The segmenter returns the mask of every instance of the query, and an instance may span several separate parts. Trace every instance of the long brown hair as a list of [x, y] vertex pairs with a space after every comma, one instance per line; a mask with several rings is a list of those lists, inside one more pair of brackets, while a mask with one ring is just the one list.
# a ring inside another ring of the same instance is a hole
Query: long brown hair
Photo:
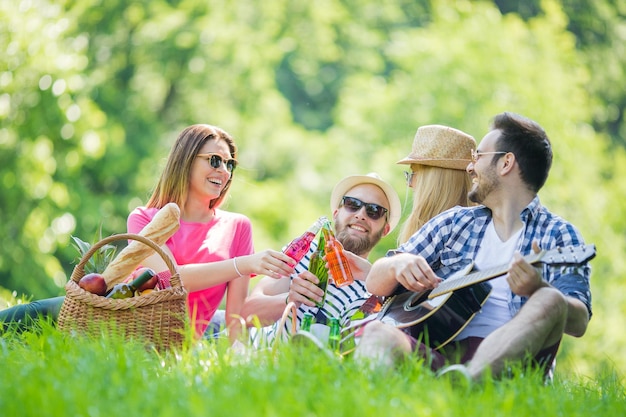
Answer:
[[[224, 140], [228, 146], [232, 157], [236, 159], [237, 149], [233, 139], [228, 133], [218, 127], [204, 124], [196, 124], [185, 128], [179, 135], [171, 149], [166, 165], [148, 202], [146, 207], [157, 208], [162, 208], [166, 203], [175, 202], [183, 212], [189, 189], [191, 167], [197, 154], [208, 140]], [[234, 170], [219, 196], [210, 202], [210, 208], [218, 208], [224, 200], [233, 178]]]
[[398, 244], [404, 243], [429, 220], [444, 211], [457, 205], [468, 206], [470, 203], [467, 196], [471, 185], [471, 180], [466, 171], [462, 170], [444, 168], [419, 164], [410, 164], [415, 176], [413, 190], [413, 202], [412, 211], [402, 225], [398, 238]]

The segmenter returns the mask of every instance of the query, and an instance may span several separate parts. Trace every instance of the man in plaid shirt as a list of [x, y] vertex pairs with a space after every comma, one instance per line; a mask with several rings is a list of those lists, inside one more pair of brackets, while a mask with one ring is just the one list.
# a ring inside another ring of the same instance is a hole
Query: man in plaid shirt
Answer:
[[409, 241], [374, 263], [366, 279], [367, 290], [376, 295], [388, 296], [408, 291], [423, 292], [434, 289], [444, 280], [471, 264], [480, 271], [504, 264], [506, 274], [489, 281], [491, 291], [479, 312], [454, 336], [454, 340], [437, 350], [424, 344], [411, 330], [379, 321], [368, 323], [363, 330], [355, 354], [356, 358], [374, 360], [390, 365], [413, 352], [426, 359], [432, 369], [442, 374], [454, 371], [471, 380], [478, 380], [487, 372], [500, 377], [509, 369], [507, 363], [516, 361], [541, 367], [549, 378], [563, 333], [578, 337], [584, 334], [591, 315], [590, 268], [587, 262], [562, 266], [545, 265], [537, 269], [521, 256], [559, 247], [584, 245], [583, 237], [574, 226], [550, 212], [540, 204], [537, 193], [546, 181], [552, 161], [551, 145], [543, 129], [535, 122], [513, 113], [503, 113], [495, 116], [492, 128], [482, 140], [467, 169], [474, 183], [468, 197], [478, 206], [453, 208], [436, 217], [422, 227]]

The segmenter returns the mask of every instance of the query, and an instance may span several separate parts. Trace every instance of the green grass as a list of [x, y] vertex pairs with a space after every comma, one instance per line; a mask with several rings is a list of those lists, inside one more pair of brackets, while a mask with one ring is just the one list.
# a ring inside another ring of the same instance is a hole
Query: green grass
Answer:
[[626, 397], [622, 376], [608, 368], [591, 378], [568, 375], [564, 380], [558, 373], [552, 385], [544, 386], [536, 374], [519, 372], [511, 379], [487, 382], [467, 388], [437, 379], [416, 362], [395, 371], [370, 369], [351, 361], [330, 361], [318, 352], [285, 344], [276, 349], [239, 353], [229, 350], [225, 342], [211, 343], [205, 341], [162, 355], [145, 349], [141, 343], [122, 341], [111, 336], [90, 339], [73, 337], [43, 322], [41, 331], [19, 335], [9, 333], [0, 338], [0, 415], [11, 416], [270, 416], [513, 416], [613, 416], [624, 415]]

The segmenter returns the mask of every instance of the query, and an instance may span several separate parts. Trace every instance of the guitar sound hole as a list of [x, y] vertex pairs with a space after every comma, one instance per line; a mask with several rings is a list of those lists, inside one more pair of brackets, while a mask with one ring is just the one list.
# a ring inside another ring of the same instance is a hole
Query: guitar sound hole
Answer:
[[406, 311], [410, 311], [414, 310], [420, 306], [423, 300], [423, 294], [419, 293], [414, 293], [409, 296], [409, 298], [405, 301], [404, 306], [404, 310]]

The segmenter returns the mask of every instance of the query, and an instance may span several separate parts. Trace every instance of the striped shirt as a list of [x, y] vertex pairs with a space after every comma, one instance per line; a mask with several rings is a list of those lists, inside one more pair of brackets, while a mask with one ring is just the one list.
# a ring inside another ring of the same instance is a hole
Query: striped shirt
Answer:
[[[334, 284], [330, 278], [327, 287], [325, 299], [322, 307], [311, 307], [301, 304], [297, 311], [297, 328], [299, 328], [304, 315], [307, 311], [315, 316], [315, 322], [325, 324], [333, 317], [339, 319], [342, 326], [346, 325], [352, 316], [367, 299], [370, 295], [366, 290], [364, 281], [355, 280], [352, 284], [338, 288]], [[291, 279], [303, 272], [308, 270], [310, 259], [317, 248], [317, 242], [313, 241], [311, 248], [295, 268], [295, 273], [291, 275]], [[274, 325], [264, 328], [268, 344], [273, 342], [277, 329], [278, 323], [274, 323]], [[283, 331], [285, 336], [290, 334], [291, 330], [290, 320], [288, 320]]]

